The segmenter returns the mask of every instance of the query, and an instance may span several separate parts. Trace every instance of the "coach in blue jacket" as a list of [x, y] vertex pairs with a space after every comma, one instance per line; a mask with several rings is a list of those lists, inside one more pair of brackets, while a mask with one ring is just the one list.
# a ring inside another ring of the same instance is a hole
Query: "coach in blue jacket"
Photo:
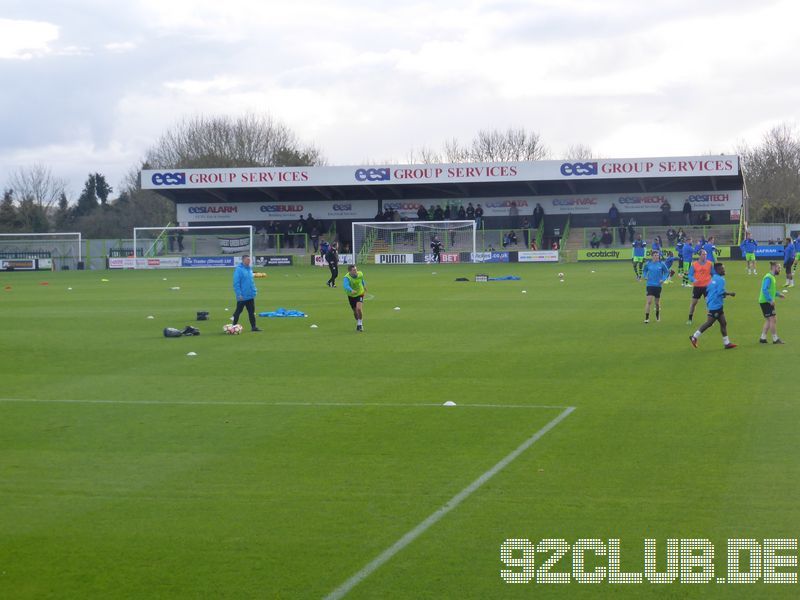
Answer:
[[233, 317], [233, 324], [237, 324], [243, 309], [247, 308], [252, 332], [263, 331], [256, 324], [254, 301], [257, 291], [254, 281], [254, 275], [251, 266], [251, 257], [248, 255], [244, 255], [240, 264], [235, 268], [233, 278], [233, 287], [236, 297], [237, 304]]

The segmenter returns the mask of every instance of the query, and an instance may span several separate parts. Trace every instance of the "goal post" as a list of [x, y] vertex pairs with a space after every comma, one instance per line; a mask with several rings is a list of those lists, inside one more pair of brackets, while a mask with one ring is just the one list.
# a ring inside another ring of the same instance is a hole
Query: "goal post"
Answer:
[[55, 232], [51, 233], [0, 233], [0, 260], [6, 264], [10, 261], [38, 261], [34, 263], [41, 268], [50, 268], [54, 270], [65, 269], [75, 269], [83, 267], [82, 249], [82, 236], [80, 232]]
[[133, 231], [133, 251], [135, 255], [134, 268], [140, 269], [191, 266], [192, 267], [229, 267], [236, 263], [235, 257], [253, 253], [254, 229], [252, 225], [239, 225], [237, 226], [178, 226], [156, 227], [136, 227]]
[[468, 253], [473, 257], [476, 251], [476, 222], [472, 220], [454, 220], [450, 221], [352, 222], [352, 246], [353, 254], [357, 262], [364, 263], [374, 260], [375, 255], [383, 253], [395, 254], [430, 253], [430, 241], [436, 236], [442, 243], [444, 253]]

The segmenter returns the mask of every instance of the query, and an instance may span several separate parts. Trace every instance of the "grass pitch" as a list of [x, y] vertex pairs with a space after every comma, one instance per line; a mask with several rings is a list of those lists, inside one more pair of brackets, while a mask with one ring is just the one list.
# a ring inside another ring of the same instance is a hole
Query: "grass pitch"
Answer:
[[[795, 538], [800, 536], [797, 371], [800, 329], [794, 289], [778, 307], [778, 329], [787, 346], [757, 344], [762, 319], [756, 299], [761, 278], [744, 275], [744, 263], [729, 262], [726, 311], [734, 350], [723, 350], [717, 325], [704, 335], [695, 351], [687, 339], [705, 316], [701, 302], [692, 327], [685, 325], [690, 294], [677, 283], [664, 287], [662, 322], [643, 325], [644, 287], [625, 264], [364, 266], [370, 299], [364, 305], [366, 332], [358, 335], [343, 290], [326, 288], [327, 270], [308, 267], [274, 268], [258, 283], [257, 311], [294, 307], [310, 315], [305, 319], [259, 319], [264, 332], [227, 336], [221, 332], [234, 306], [230, 270], [114, 272], [0, 273], [0, 598], [324, 598], [570, 406], [574, 412], [350, 590], [347, 598], [706, 597], [796, 597], [798, 585], [580, 585], [509, 585], [501, 579], [500, 545], [507, 539], [620, 539], [622, 571], [642, 572], [644, 538], [656, 538], [662, 556], [668, 538], [706, 538], [714, 544], [716, 574], [725, 575], [727, 538]], [[517, 282], [454, 282], [479, 272], [523, 277]], [[199, 326], [201, 336], [163, 339], [162, 328]], [[571, 553], [551, 570], [571, 572]], [[199, 310], [210, 311], [210, 322], [193, 321]], [[798, 573], [797, 564], [778, 570]]]

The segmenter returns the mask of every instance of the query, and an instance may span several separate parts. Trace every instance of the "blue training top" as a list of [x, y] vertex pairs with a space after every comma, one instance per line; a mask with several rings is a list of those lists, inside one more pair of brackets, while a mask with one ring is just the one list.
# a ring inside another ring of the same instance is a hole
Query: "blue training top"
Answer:
[[645, 257], [645, 251], [646, 243], [642, 240], [634, 240], [632, 244], [633, 248], [633, 257]]
[[758, 245], [756, 241], [752, 239], [744, 239], [740, 245], [741, 251], [746, 254], [750, 254], [754, 253]]
[[722, 309], [725, 295], [725, 278], [716, 273], [714, 273], [707, 287], [707, 292], [706, 303], [709, 311], [719, 310]]
[[665, 264], [661, 262], [656, 262], [650, 261], [643, 267], [643, 274], [646, 278], [646, 285], [649, 287], [661, 287], [663, 282], [666, 280], [669, 275], [669, 270]]
[[689, 243], [685, 243], [681, 251], [681, 256], [685, 264], [686, 263], [691, 263], [693, 259], [694, 254], [696, 251], [696, 247]]
[[702, 245], [702, 249], [706, 250], [708, 258], [712, 263], [715, 262], [715, 255], [717, 250], [715, 245], [713, 243], [706, 241], [706, 243]]

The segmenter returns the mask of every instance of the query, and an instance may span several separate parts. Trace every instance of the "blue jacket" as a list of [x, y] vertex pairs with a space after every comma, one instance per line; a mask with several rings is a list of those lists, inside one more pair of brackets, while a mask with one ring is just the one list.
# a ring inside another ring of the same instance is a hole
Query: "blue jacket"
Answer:
[[662, 262], [655, 262], [651, 261], [646, 263], [643, 269], [643, 274], [646, 278], [646, 285], [649, 287], [661, 287], [663, 282], [666, 280], [669, 275], [669, 271], [666, 265]]
[[685, 264], [689, 264], [692, 262], [695, 251], [696, 253], [696, 248], [691, 244], [685, 243], [681, 251], [681, 256]]
[[715, 272], [712, 277], [707, 287], [707, 291], [706, 304], [709, 311], [722, 309], [725, 295], [725, 279]]
[[635, 240], [632, 242], [633, 252], [633, 257], [645, 257], [645, 248], [647, 244], [644, 240]]
[[706, 241], [701, 248], [707, 251], [707, 257], [712, 263], [715, 262], [715, 255], [717, 250], [715, 245], [710, 242]]
[[756, 241], [752, 239], [744, 239], [741, 243], [740, 248], [743, 254], [750, 254], [754, 253], [758, 245]]
[[794, 261], [795, 256], [795, 248], [793, 243], [788, 243], [784, 248], [784, 262]]
[[233, 280], [233, 287], [237, 301], [242, 300], [250, 300], [255, 298], [257, 291], [254, 281], [254, 276], [251, 267], [241, 263], [234, 269]]

